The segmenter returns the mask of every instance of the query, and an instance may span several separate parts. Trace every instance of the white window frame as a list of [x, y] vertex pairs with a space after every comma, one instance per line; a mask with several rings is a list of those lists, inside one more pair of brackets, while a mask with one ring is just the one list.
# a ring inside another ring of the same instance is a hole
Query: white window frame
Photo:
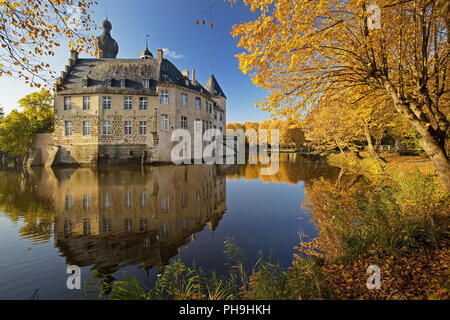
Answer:
[[83, 96], [83, 110], [89, 110], [90, 108], [90, 96]]
[[186, 129], [188, 128], [187, 121], [187, 117], [185, 116], [181, 116], [181, 127], [182, 129]]
[[109, 96], [103, 96], [102, 102], [102, 106], [103, 110], [110, 110], [111, 108], [111, 97]]
[[169, 95], [168, 90], [162, 90], [161, 93], [161, 104], [169, 104]]
[[143, 87], [144, 89], [148, 89], [150, 86], [150, 80], [148, 79], [144, 79], [143, 82]]
[[145, 121], [140, 121], [139, 124], [139, 133], [141, 136], [145, 136], [146, 135], [147, 127], [147, 122]]
[[132, 110], [132, 96], [125, 96], [124, 99], [124, 110]]
[[71, 110], [72, 105], [71, 104], [71, 97], [69, 96], [65, 97], [64, 98], [64, 110], [68, 110], [67, 111]]
[[139, 100], [139, 110], [147, 110], [148, 106], [148, 98], [146, 97], [140, 97]]
[[201, 110], [201, 98], [197, 97], [196, 98], [196, 108], [197, 110]]
[[125, 88], [126, 86], [126, 80], [125, 79], [121, 79], [120, 82], [120, 86], [121, 88]]
[[128, 120], [125, 120], [124, 123], [124, 135], [127, 136], [131, 136], [132, 132], [132, 121]]
[[110, 136], [111, 134], [111, 122], [108, 120], [104, 120], [102, 123], [102, 135], [106, 136]]
[[91, 128], [90, 121], [83, 121], [83, 136], [90, 136], [91, 134]]
[[195, 132], [200, 133], [202, 133], [202, 121], [200, 119], [196, 119], [194, 122], [194, 124]]
[[162, 114], [161, 117], [161, 130], [164, 131], [169, 131], [169, 115], [165, 114]]
[[112, 80], [110, 79], [106, 79], [106, 86], [107, 88], [111, 88], [112, 84]]
[[188, 98], [187, 94], [183, 93], [181, 94], [182, 96], [182, 106], [187, 106]]
[[72, 136], [73, 134], [73, 121], [65, 121], [65, 136]]

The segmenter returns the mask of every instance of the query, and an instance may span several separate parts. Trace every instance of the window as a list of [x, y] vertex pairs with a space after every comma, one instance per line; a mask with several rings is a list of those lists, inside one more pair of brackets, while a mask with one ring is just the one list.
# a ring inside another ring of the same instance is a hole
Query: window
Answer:
[[220, 132], [222, 133], [223, 132], [223, 128], [221, 127], [219, 127]]
[[104, 219], [103, 222], [103, 231], [104, 233], [108, 233], [111, 232], [111, 220], [109, 219]]
[[212, 111], [212, 105], [210, 102], [209, 109], [209, 113], [213, 112]]
[[169, 232], [169, 226], [167, 222], [163, 223], [162, 223], [161, 227], [164, 238], [165, 236], [166, 238]]
[[131, 193], [129, 192], [127, 192], [125, 198], [125, 207], [128, 208], [132, 208], [132, 200]]
[[72, 195], [68, 194], [70, 195], [65, 195], [65, 209], [67, 210], [71, 210], [73, 206], [73, 202]]
[[64, 110], [71, 110], [71, 97], [64, 97]]
[[111, 97], [108, 96], [104, 96], [103, 99], [103, 109], [111, 109]]
[[143, 88], [149, 89], [148, 88], [150, 87], [150, 83], [149, 79], [144, 79], [143, 82]]
[[102, 130], [103, 135], [110, 135], [111, 128], [111, 124], [110, 121], [103, 121]]
[[169, 116], [164, 114], [162, 115], [161, 116], [161, 130], [164, 131], [168, 131], [169, 129]]
[[106, 87], [110, 88], [112, 84], [112, 83], [111, 79], [107, 79], [106, 82]]
[[181, 206], [182, 208], [186, 208], [187, 206], [188, 200], [188, 196], [186, 192], [184, 192], [182, 193], [181, 202]]
[[129, 136], [131, 135], [132, 129], [132, 122], [130, 121], [124, 121], [124, 135]]
[[127, 110], [131, 110], [132, 108], [132, 97], [130, 96], [125, 96], [124, 99], [124, 109]]
[[214, 120], [217, 120], [217, 111], [214, 111]]
[[197, 97], [196, 100], [196, 109], [199, 110], [201, 109], [201, 99]]
[[186, 106], [187, 104], [187, 94], [182, 93], [182, 106]]
[[187, 79], [185, 79], [185, 85], [188, 86], [189, 86], [189, 80]]
[[109, 209], [111, 206], [111, 201], [109, 192], [107, 192], [104, 194], [103, 201], [103, 205], [104, 209]]
[[86, 235], [90, 235], [91, 232], [90, 221], [89, 219], [84, 219], [83, 226], [83, 235], [88, 236]]
[[91, 200], [90, 195], [86, 194], [84, 194], [83, 197], [83, 209], [86, 210], [90, 210], [91, 206]]
[[140, 195], [140, 201], [141, 207], [145, 207], [147, 202], [147, 193], [145, 192], [141, 192]]
[[71, 121], [65, 121], [65, 135], [68, 136], [72, 136], [73, 132], [73, 122]]
[[83, 88], [88, 87], [88, 79], [82, 79], [82, 86]]
[[120, 82], [120, 87], [122, 88], [126, 87], [126, 80], [125, 79], [121, 79]]
[[70, 220], [65, 220], [64, 225], [64, 232], [67, 234], [71, 234], [72, 232], [72, 224]]
[[223, 115], [221, 111], [219, 114], [219, 120], [222, 121], [223, 121]]
[[145, 136], [146, 134], [146, 121], [140, 121], [139, 124], [139, 133], [141, 136]]
[[187, 117], [183, 116], [181, 118], [181, 128], [183, 129], [187, 129]]
[[83, 110], [89, 110], [90, 108], [90, 97], [88, 96], [84, 96], [83, 99]]
[[163, 212], [168, 212], [169, 208], [169, 196], [165, 195], [167, 196], [163, 196], [161, 200], [161, 207]]
[[130, 232], [132, 231], [132, 220], [130, 217], [129, 219], [125, 219], [125, 231]]
[[195, 132], [201, 133], [202, 131], [202, 121], [201, 123], [200, 119], [196, 119], [196, 121], [194, 123]]
[[140, 218], [139, 223], [139, 230], [142, 231], [147, 231], [148, 229], [148, 222], [146, 218]]
[[90, 128], [91, 130], [90, 122], [88, 121], [83, 121], [83, 136], [89, 136], [90, 134]]
[[148, 102], [148, 98], [144, 97], [141, 97], [139, 101], [139, 109], [142, 110], [146, 110], [147, 108]]
[[163, 90], [162, 92], [161, 90], [161, 104], [168, 104], [169, 102], [169, 97], [168, 92], [167, 90]]

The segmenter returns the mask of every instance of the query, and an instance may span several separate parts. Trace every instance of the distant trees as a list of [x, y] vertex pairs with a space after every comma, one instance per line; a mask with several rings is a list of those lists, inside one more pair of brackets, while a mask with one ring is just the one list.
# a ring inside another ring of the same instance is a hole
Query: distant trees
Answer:
[[[252, 129], [255, 132], [258, 143], [261, 144], [266, 143], [270, 145], [271, 143], [271, 130], [275, 129], [279, 129], [279, 143], [281, 147], [290, 147], [297, 148], [303, 146], [305, 142], [304, 134], [302, 130], [292, 122], [275, 119], [276, 120], [264, 120], [260, 123], [256, 122], [250, 122], [246, 121], [244, 124], [236, 123], [228, 123], [226, 127], [228, 129], [238, 130], [240, 129], [247, 133], [250, 136], [246, 136], [246, 143], [250, 143], [252, 141], [250, 133]], [[260, 135], [260, 130], [266, 130], [267, 135]]]
[[23, 108], [23, 111], [13, 110], [1, 120], [0, 129], [0, 151], [9, 152], [14, 155], [18, 162], [22, 156], [28, 152], [31, 144], [34, 133], [40, 133], [51, 132], [53, 129], [53, 99], [52, 94], [48, 91], [43, 89], [39, 92], [32, 93], [26, 96], [19, 101], [19, 105]]

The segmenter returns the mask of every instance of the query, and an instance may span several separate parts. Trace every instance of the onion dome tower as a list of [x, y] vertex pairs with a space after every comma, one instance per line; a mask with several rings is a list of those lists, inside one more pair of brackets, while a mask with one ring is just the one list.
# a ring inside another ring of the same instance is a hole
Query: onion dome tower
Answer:
[[97, 58], [116, 58], [119, 49], [117, 43], [111, 36], [110, 32], [112, 28], [112, 25], [107, 19], [102, 22], [103, 33], [95, 39], [95, 44], [94, 42], [96, 53]]
[[148, 37], [147, 35], [146, 43], [146, 47], [144, 51], [143, 50], [140, 56], [140, 59], [148, 59], [153, 58], [153, 56], [151, 52], [149, 51], [148, 46]]

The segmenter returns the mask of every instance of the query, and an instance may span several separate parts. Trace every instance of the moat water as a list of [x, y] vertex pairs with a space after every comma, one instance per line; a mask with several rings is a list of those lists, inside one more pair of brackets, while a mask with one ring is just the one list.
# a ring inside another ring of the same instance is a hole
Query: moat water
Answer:
[[294, 154], [281, 154], [279, 172], [271, 176], [260, 175], [261, 165], [222, 166], [218, 165], [164, 166], [106, 166], [95, 168], [51, 168], [11, 169], [0, 171], [0, 299], [82, 299], [84, 290], [69, 290], [66, 285], [68, 265], [80, 266], [82, 283], [93, 279], [93, 274], [114, 281], [133, 276], [144, 286], [150, 286], [157, 275], [171, 259], [179, 258], [188, 265], [195, 263], [205, 270], [214, 270], [219, 274], [225, 271], [224, 240], [233, 237], [236, 245], [242, 249], [250, 262], [256, 262], [259, 249], [266, 255], [273, 253], [283, 267], [291, 264], [300, 233], [313, 238], [318, 233], [309, 214], [301, 207], [305, 197], [305, 189], [312, 180], [321, 177], [336, 178], [340, 171], [319, 161], [309, 160]]

